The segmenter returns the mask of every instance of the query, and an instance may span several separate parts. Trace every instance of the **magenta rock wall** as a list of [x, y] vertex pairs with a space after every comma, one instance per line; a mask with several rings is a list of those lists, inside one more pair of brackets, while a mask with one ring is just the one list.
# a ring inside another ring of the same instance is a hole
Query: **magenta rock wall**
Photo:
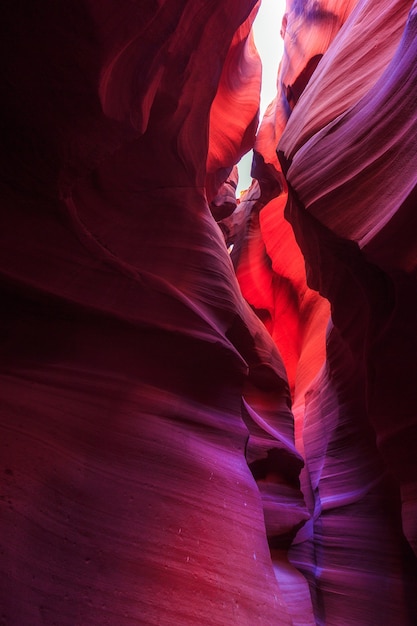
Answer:
[[[285, 50], [277, 81], [277, 93], [257, 131], [261, 67], [250, 29], [258, 8], [256, 0], [65, 1], [6, 1], [2, 9], [2, 109], [0, 269], [1, 295], [0, 428], [0, 624], [7, 626], [255, 626], [368, 626], [411, 626], [417, 623], [417, 225], [416, 221], [417, 147], [417, 5], [409, 0], [289, 1], [281, 29]], [[253, 184], [241, 201], [236, 200], [237, 161], [254, 146]]]

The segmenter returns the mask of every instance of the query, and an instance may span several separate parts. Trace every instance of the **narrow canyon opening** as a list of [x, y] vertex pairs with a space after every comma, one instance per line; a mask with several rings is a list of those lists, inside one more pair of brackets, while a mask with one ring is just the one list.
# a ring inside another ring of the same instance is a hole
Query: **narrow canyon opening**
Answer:
[[[0, 275], [1, 300], [0, 425], [0, 623], [6, 626], [196, 626], [362, 626], [373, 623], [414, 626], [417, 613], [417, 417], [417, 238], [417, 114], [417, 11], [413, 0], [286, 0], [285, 19], [267, 20], [285, 48], [273, 93], [259, 125], [260, 59], [250, 37], [258, 7], [256, 0], [42, 1], [21, 0], [3, 5]], [[253, 183], [243, 195], [237, 187], [237, 163], [253, 149]]]
[[[262, 72], [259, 117], [261, 121], [268, 105], [273, 101], [276, 96], [278, 68], [283, 54], [283, 40], [281, 34], [282, 19], [285, 13], [286, 4], [285, 0], [262, 0], [259, 9], [252, 26], [254, 41], [262, 63]], [[237, 189], [237, 196], [239, 199], [241, 192], [249, 188], [252, 180], [250, 173], [252, 164], [253, 152], [249, 151], [238, 163], [239, 179]]]

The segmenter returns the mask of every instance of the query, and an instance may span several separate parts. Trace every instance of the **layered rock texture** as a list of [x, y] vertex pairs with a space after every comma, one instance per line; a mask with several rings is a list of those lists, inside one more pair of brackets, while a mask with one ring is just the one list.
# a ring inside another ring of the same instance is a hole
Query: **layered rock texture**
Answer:
[[[261, 65], [250, 32], [259, 4], [254, 0], [65, 1], [7, 2], [2, 8], [2, 129], [0, 263], [1, 292], [0, 435], [0, 623], [9, 626], [157, 626], [410, 625], [417, 623], [417, 220], [417, 75], [417, 2], [289, 0], [281, 31], [286, 48], [277, 80], [277, 94], [257, 131]], [[239, 203], [235, 196], [238, 160], [254, 146], [253, 184]]]

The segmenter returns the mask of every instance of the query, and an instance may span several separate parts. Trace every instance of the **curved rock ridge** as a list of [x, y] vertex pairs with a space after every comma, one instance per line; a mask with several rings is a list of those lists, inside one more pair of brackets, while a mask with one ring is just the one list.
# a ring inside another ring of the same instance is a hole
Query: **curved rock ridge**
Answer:
[[207, 168], [206, 191], [209, 203], [217, 192], [219, 185], [225, 181], [233, 167], [245, 153], [252, 149], [259, 120], [259, 110], [261, 79], [261, 62], [253, 40], [251, 26], [259, 8], [258, 1], [251, 14], [235, 33], [225, 60], [216, 94], [210, 111], [209, 132], [209, 147], [207, 161]]
[[[401, 520], [401, 504], [397, 473], [402, 471], [403, 461], [392, 462], [380, 444], [381, 420], [375, 413], [372, 398], [381, 394], [391, 398], [394, 378], [389, 391], [378, 388], [373, 370], [381, 371], [384, 362], [396, 354], [387, 355], [388, 344], [383, 339], [383, 359], [375, 364], [375, 344], [381, 351], [381, 343], [377, 340], [380, 327], [386, 325], [386, 316], [394, 297], [392, 286], [383, 272], [363, 258], [356, 244], [340, 239], [312, 218], [301, 205], [296, 205], [293, 194], [287, 212], [296, 229], [298, 239], [310, 266], [311, 279], [320, 277], [320, 290], [330, 299], [333, 323], [329, 328], [326, 344], [326, 366], [307, 391], [303, 420], [304, 428], [303, 437], [306, 471], [302, 481], [304, 493], [313, 514], [313, 524], [301, 531], [293, 548], [292, 559], [311, 580], [315, 612], [322, 623], [337, 624], [341, 615], [354, 623], [365, 623], [376, 615], [382, 620], [412, 625], [415, 616], [414, 591], [416, 580], [416, 561], [404, 537], [406, 526]], [[407, 416], [403, 421], [405, 431], [409, 433], [410, 421]], [[409, 439], [403, 449], [415, 449], [415, 444]], [[390, 595], [383, 591], [390, 579]], [[388, 337], [395, 330], [389, 323]], [[320, 272], [319, 268], [327, 268], [327, 272]], [[408, 475], [412, 480], [413, 470]]]
[[[325, 353], [325, 335], [329, 311], [327, 302], [308, 287], [304, 267], [304, 259], [296, 244], [292, 230], [285, 221], [283, 212], [286, 202], [286, 183], [277, 158], [276, 147], [287, 122], [297, 110], [296, 104], [321, 58], [348, 18], [356, 2], [344, 3], [332, 1], [320, 3], [304, 2], [288, 2], [280, 33], [284, 40], [284, 55], [278, 71], [277, 86], [277, 96], [267, 109], [256, 138], [252, 174], [259, 182], [261, 190], [256, 208], [252, 210], [249, 227], [245, 221], [241, 228], [240, 240], [245, 239], [239, 262], [234, 250], [234, 260], [243, 294], [259, 313], [273, 337], [284, 359], [295, 405], [294, 410], [298, 414], [297, 403], [303, 403], [304, 392], [323, 364]], [[296, 383], [299, 387], [299, 393], [295, 391]]]
[[288, 2], [287, 11], [283, 19], [281, 35], [284, 39], [285, 46], [280, 75], [280, 81], [286, 101], [286, 108], [292, 111], [299, 98], [322, 56], [327, 50], [357, 2], [357, 0], [349, 0], [345, 2], [338, 0], [323, 0], [319, 2], [315, 0], [299, 1], [295, 0]]
[[[306, 262], [308, 283], [331, 302], [331, 322], [326, 339], [326, 366], [308, 390], [303, 418], [306, 471], [303, 477], [303, 490], [313, 515], [313, 522], [300, 531], [291, 555], [311, 582], [315, 613], [321, 624], [339, 624], [341, 614], [345, 623], [368, 623], [375, 618], [382, 623], [414, 624], [416, 612], [414, 592], [416, 586], [415, 533], [410, 520], [415, 517], [415, 464], [411, 462], [416, 450], [414, 405], [415, 401], [415, 322], [415, 255], [416, 243], [407, 234], [413, 218], [407, 223], [415, 201], [414, 107], [415, 97], [415, 19], [413, 9], [407, 17], [411, 4], [388, 5], [360, 1], [324, 56], [288, 122], [278, 148], [289, 185], [289, 201], [285, 210]], [[404, 241], [401, 253], [397, 256], [398, 238]], [[387, 46], [378, 45], [379, 37], [386, 39]], [[389, 597], [383, 591], [389, 579]], [[354, 50], [347, 63], [346, 51]], [[372, 37], [378, 27], [378, 40]], [[385, 19], [392, 10], [392, 20]], [[345, 528], [341, 537], [337, 529]]]
[[[262, 194], [248, 230], [247, 242], [237, 272], [243, 294], [254, 307], [259, 310], [283, 356], [295, 402], [302, 404], [305, 390], [316, 375], [324, 361], [326, 327], [328, 322], [328, 304], [307, 286], [303, 257], [296, 244], [292, 230], [285, 222], [283, 212], [286, 202], [286, 185], [276, 153], [276, 148], [288, 121], [297, 111], [296, 104], [321, 58], [344, 24], [356, 3], [333, 2], [288, 2], [280, 33], [284, 40], [284, 54], [278, 71], [277, 86], [277, 96], [267, 109], [256, 138], [252, 174], [260, 183]], [[295, 392], [296, 381], [299, 386], [299, 393]], [[296, 416], [299, 411], [295, 405]]]
[[[29, 2], [7, 3], [3, 10], [4, 46], [3, 82], [7, 87], [3, 102], [5, 135], [2, 150], [2, 216], [0, 270], [2, 290], [1, 453], [2, 460], [0, 618], [7, 626], [156, 624], [169, 626], [293, 624], [293, 610], [280, 584], [295, 593], [301, 577], [286, 557], [291, 538], [308, 517], [297, 478], [303, 461], [294, 447], [290, 394], [282, 359], [265, 328], [242, 297], [221, 231], [210, 213], [205, 189], [207, 154], [215, 155], [214, 172], [227, 169], [252, 140], [257, 109], [258, 59], [247, 36], [256, 8], [253, 0], [128, 2], [121, 5], [111, 0], [60, 5], [50, 0], [36, 8]], [[247, 101], [244, 115], [232, 125], [230, 109], [224, 112], [215, 99], [219, 84], [241, 105]], [[280, 568], [273, 565], [267, 539], [262, 501], [268, 502], [268, 532], [280, 550]], [[247, 463], [266, 486], [261, 494]], [[243, 75], [236, 83], [231, 72], [242, 64]], [[230, 133], [218, 133], [226, 119]], [[262, 463], [272, 458], [272, 472]], [[247, 79], [249, 95], [241, 90]]]
[[[362, 247], [387, 223], [410, 194], [417, 182], [414, 165], [416, 157], [414, 137], [417, 124], [413, 110], [416, 60], [415, 33], [415, 20], [410, 17], [403, 36], [396, 52], [379, 81], [348, 111], [330, 122], [294, 155], [288, 179], [297, 190], [301, 200], [309, 211], [340, 236], [358, 241]], [[309, 145], [314, 152], [316, 166], [309, 168], [308, 182], [299, 178], [307, 172], [302, 163], [303, 154], [308, 161]], [[382, 211], [378, 198], [388, 189]], [[320, 197], [326, 197], [329, 208], [320, 207]], [[400, 179], [393, 174], [396, 167], [401, 171]], [[344, 206], [350, 207], [348, 220]], [[343, 150], [340, 149], [342, 135], [344, 139]], [[325, 181], [318, 171], [326, 173]]]
[[276, 155], [276, 148], [289, 118], [297, 102], [307, 85], [317, 65], [346, 20], [358, 0], [351, 0], [344, 2], [337, 0], [327, 0], [319, 2], [310, 0], [295, 1], [288, 0], [286, 10], [282, 22], [280, 34], [284, 41], [284, 53], [278, 70], [277, 85], [277, 94], [273, 102], [271, 102], [261, 122], [260, 128], [256, 138], [255, 149], [264, 159], [266, 163], [273, 164], [277, 170], [281, 170]]
[[410, 0], [397, 0], [393, 2], [377, 3], [359, 0], [349, 16], [346, 25], [338, 32], [334, 42], [329, 49], [302, 94], [303, 106], [295, 109], [286, 126], [285, 135], [280, 142], [280, 149], [292, 160], [296, 151], [314, 134], [358, 102], [378, 80], [389, 64], [403, 34], [405, 21], [410, 9]]
[[[250, 194], [242, 199], [238, 212], [246, 205], [247, 219], [240, 224], [239, 257], [234, 259], [242, 291], [269, 330], [281, 352], [291, 383], [297, 448], [305, 462], [300, 481], [311, 516], [293, 539], [289, 557], [309, 582], [316, 624], [415, 623], [417, 567], [415, 552], [416, 481], [415, 390], [416, 319], [415, 160], [415, 2], [378, 3], [368, 0], [334, 8], [332, 20], [321, 19], [329, 7], [323, 3], [289, 2], [283, 24], [286, 51], [278, 73], [277, 96], [268, 109], [257, 137], [252, 174], [260, 181], [255, 204]], [[295, 232], [297, 247], [283, 213]]]

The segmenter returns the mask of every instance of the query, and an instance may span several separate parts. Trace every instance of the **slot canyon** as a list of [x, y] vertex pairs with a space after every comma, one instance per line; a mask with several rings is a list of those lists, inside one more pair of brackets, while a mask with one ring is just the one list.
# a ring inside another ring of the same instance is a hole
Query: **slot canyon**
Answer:
[[[412, 626], [417, 624], [417, 0], [287, 0], [285, 15], [275, 31], [285, 47], [278, 71], [276, 95], [260, 119], [261, 61], [254, 42], [252, 26], [261, 2], [256, 0], [5, 0], [2, 4], [2, 110], [0, 266], [1, 298], [0, 424], [0, 626]], [[242, 194], [236, 193], [239, 160], [252, 149], [252, 183]]]

